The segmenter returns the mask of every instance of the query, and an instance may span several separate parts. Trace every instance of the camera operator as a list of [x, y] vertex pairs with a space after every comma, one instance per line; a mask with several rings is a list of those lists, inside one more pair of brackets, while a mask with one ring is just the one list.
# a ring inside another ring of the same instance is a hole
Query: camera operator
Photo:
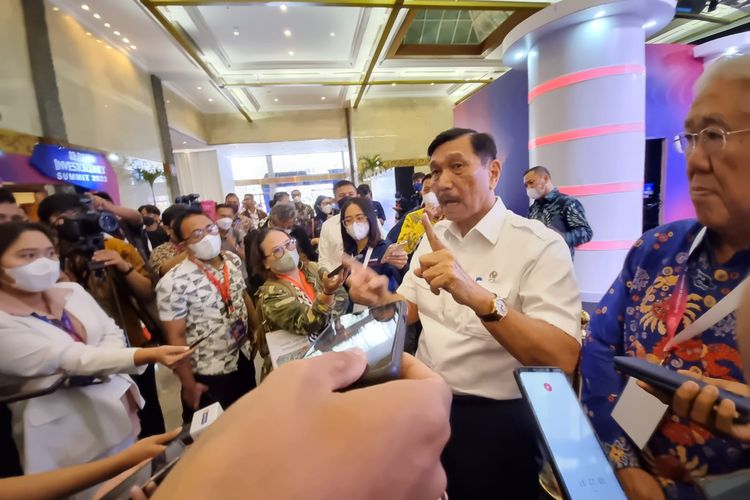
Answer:
[[[140, 320], [148, 321], [149, 330], [154, 333], [155, 327], [146, 309], [155, 297], [152, 281], [139, 252], [130, 244], [109, 234], [117, 229], [113, 216], [106, 213], [87, 213], [85, 206], [76, 194], [55, 194], [42, 201], [39, 208], [40, 220], [56, 229], [59, 237], [59, 250], [63, 263], [63, 270], [71, 280], [81, 284], [126, 334], [132, 347], [145, 347], [152, 340], [147, 337]], [[149, 366], [145, 372], [135, 378], [146, 404], [140, 413], [142, 432], [142, 437], [165, 432], [165, 427], [157, 393], [153, 366]], [[92, 196], [92, 205], [100, 204], [98, 197]]]
[[140, 213], [133, 209], [114, 204], [113, 200], [109, 194], [102, 191], [85, 193], [85, 195], [90, 201], [90, 205], [93, 210], [100, 213], [110, 213], [115, 215], [118, 221], [118, 227], [112, 231], [106, 231], [113, 237], [118, 238], [132, 245], [140, 254], [144, 262], [148, 262], [150, 254], [149, 242], [143, 227], [143, 219]]
[[159, 246], [169, 241], [169, 237], [161, 223], [161, 212], [158, 207], [151, 205], [144, 205], [138, 208], [138, 212], [143, 216], [143, 224], [150, 244], [151, 252]]

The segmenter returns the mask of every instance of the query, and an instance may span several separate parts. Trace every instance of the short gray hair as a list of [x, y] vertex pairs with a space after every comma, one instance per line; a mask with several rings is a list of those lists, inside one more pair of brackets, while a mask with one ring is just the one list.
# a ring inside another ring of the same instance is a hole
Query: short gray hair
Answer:
[[750, 84], [750, 55], [737, 55], [735, 56], [725, 56], [718, 59], [709, 65], [696, 82], [695, 87], [696, 95], [701, 93], [716, 79], [741, 80], [745, 80]]
[[273, 221], [281, 222], [296, 218], [296, 210], [294, 206], [290, 204], [276, 203], [269, 213], [269, 218]]

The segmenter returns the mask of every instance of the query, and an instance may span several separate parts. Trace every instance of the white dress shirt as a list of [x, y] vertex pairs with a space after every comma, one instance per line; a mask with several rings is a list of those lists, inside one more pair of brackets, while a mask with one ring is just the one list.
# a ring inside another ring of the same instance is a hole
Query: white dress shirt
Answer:
[[144, 404], [136, 385], [125, 373], [140, 373], [146, 368], [134, 366], [134, 348], [125, 348], [125, 334], [85, 290], [77, 283], [57, 283], [53, 289], [69, 290], [63, 309], [75, 317], [85, 329], [85, 343], [77, 342], [63, 330], [30, 315], [17, 315], [8, 313], [9, 304], [0, 309], [0, 378], [34, 377], [63, 372], [74, 375], [110, 375], [109, 382], [82, 387], [62, 388], [51, 394], [12, 404], [14, 435], [27, 473], [39, 472], [87, 462], [138, 434], [136, 409]]
[[[581, 303], [568, 247], [560, 236], [539, 222], [520, 217], [506, 208], [498, 197], [493, 208], [464, 237], [455, 223], [443, 220], [435, 225], [435, 232], [466, 272], [482, 286], [505, 300], [509, 306], [531, 318], [543, 320], [559, 328], [580, 342], [580, 321]], [[521, 365], [486, 329], [473, 310], [455, 302], [450, 294], [443, 290], [437, 296], [432, 293], [426, 281], [415, 276], [414, 271], [419, 265], [419, 257], [431, 252], [428, 239], [423, 237], [398, 293], [417, 305], [423, 329], [418, 348], [417, 357], [442, 376], [456, 394], [475, 395], [499, 400], [520, 398], [520, 393], [512, 372]]]
[[[341, 265], [344, 251], [343, 239], [341, 231], [341, 213], [327, 219], [323, 224], [321, 228], [320, 237], [318, 245], [318, 253], [319, 257], [318, 262], [319, 267], [328, 271], [332, 271]], [[383, 240], [386, 236], [383, 227], [378, 220], [378, 224]]]

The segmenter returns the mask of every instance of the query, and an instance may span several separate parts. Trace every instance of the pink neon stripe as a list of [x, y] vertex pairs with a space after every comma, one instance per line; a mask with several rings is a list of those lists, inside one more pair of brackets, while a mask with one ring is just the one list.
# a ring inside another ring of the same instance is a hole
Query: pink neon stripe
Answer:
[[563, 87], [589, 80], [610, 76], [626, 74], [635, 74], [647, 71], [644, 65], [626, 64], [624, 65], [619, 65], [595, 68], [572, 73], [555, 78], [539, 85], [533, 88], [528, 95], [528, 101], [529, 103], [536, 98], [544, 94]]
[[600, 241], [592, 241], [576, 247], [576, 251], [580, 250], [585, 251], [602, 251], [623, 250], [627, 250], [631, 248], [635, 240], [602, 240]]
[[557, 188], [562, 192], [569, 195], [578, 197], [595, 195], [619, 193], [624, 192], [641, 191], [643, 188], [643, 181], [626, 182], [610, 183], [583, 185], [561, 186]]
[[623, 124], [606, 125], [573, 130], [543, 136], [530, 140], [528, 146], [530, 150], [541, 146], [592, 137], [606, 135], [622, 133], [644, 131], [644, 123], [629, 123]]

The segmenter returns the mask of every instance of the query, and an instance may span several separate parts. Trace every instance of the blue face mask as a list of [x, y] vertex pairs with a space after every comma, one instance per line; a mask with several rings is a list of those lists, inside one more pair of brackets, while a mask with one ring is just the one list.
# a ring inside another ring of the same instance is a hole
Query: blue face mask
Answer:
[[422, 187], [422, 183], [415, 183], [414, 182], [413, 187], [416, 192], [421, 192]]

